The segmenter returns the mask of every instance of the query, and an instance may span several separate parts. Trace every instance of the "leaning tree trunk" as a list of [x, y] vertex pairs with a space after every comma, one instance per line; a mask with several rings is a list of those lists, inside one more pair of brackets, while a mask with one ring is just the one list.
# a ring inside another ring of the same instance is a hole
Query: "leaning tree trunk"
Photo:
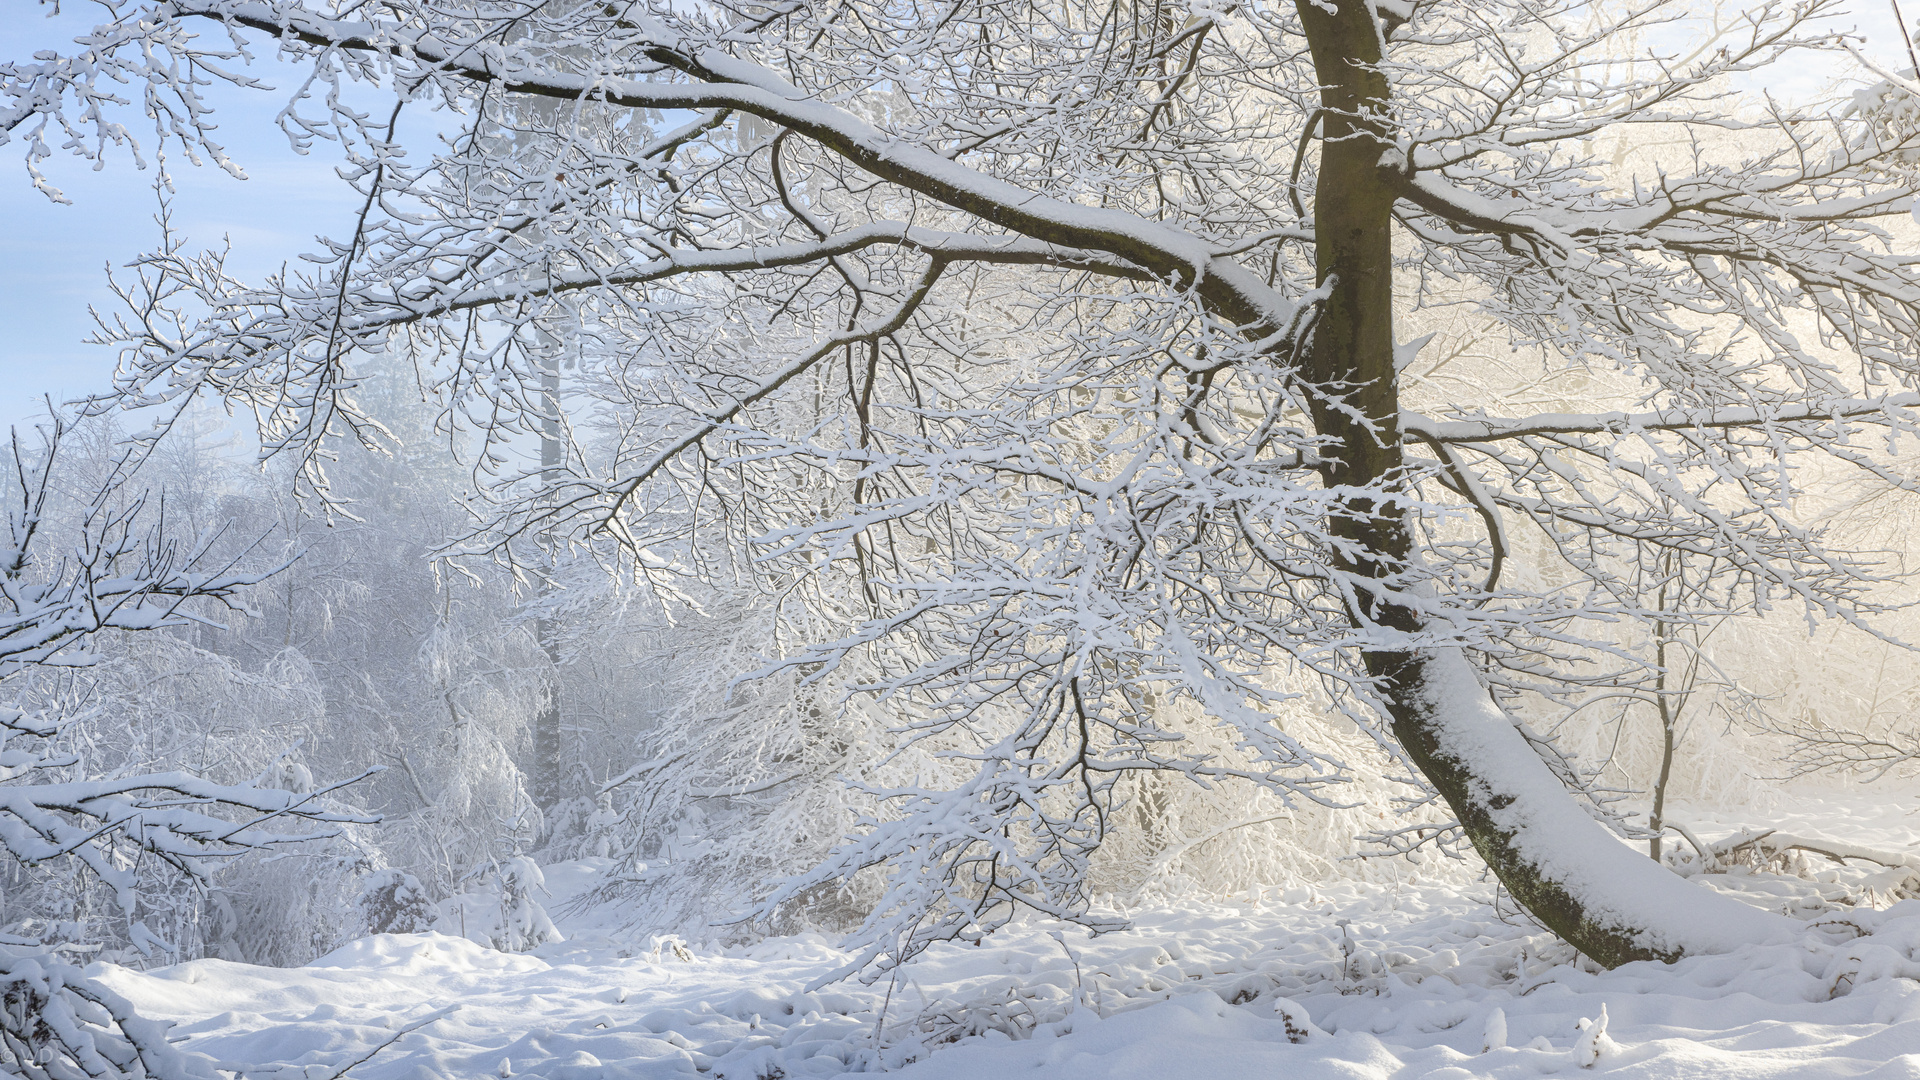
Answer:
[[[1604, 965], [1717, 951], [1780, 937], [1792, 927], [1786, 920], [1692, 885], [1632, 850], [1583, 810], [1483, 687], [1459, 649], [1409, 649], [1365, 654], [1403, 749], [1449, 804], [1475, 848], [1517, 901], [1566, 941]], [[1313, 417], [1318, 431], [1340, 443], [1322, 470], [1325, 484], [1353, 491], [1389, 491], [1404, 474], [1394, 356], [1392, 228], [1395, 189], [1381, 168], [1389, 87], [1379, 68], [1382, 33], [1366, 0], [1296, 0], [1322, 89], [1322, 139], [1314, 211], [1318, 281], [1330, 290], [1315, 325], [1302, 376], [1317, 386]], [[1342, 571], [1379, 579], [1408, 564], [1413, 538], [1404, 510], [1390, 502], [1351, 498], [1331, 525], [1346, 551]], [[1422, 629], [1416, 612], [1361, 591], [1353, 618], [1410, 636]]]
[[1370, 672], [1380, 679], [1399, 743], [1453, 810], [1473, 845], [1514, 898], [1542, 923], [1605, 967], [1642, 959], [1675, 960], [1686, 954], [1729, 951], [1742, 945], [1783, 939], [1794, 930], [1789, 920], [1690, 883], [1631, 848], [1584, 811], [1483, 687], [1458, 648], [1370, 653], [1366, 658]]

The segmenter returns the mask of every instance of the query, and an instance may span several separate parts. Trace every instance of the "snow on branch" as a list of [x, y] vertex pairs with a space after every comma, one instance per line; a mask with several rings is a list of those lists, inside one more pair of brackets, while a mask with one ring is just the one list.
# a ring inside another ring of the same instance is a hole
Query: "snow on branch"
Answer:
[[[52, 780], [0, 786], [0, 843], [13, 858], [32, 866], [72, 854], [114, 891], [125, 911], [135, 909], [136, 871], [114, 852], [123, 845], [148, 854], [191, 876], [205, 876], [199, 860], [338, 835], [326, 825], [376, 822], [378, 818], [342, 810], [325, 796], [365, 777], [369, 772], [306, 794], [244, 784], [218, 784], [181, 771], [107, 779]], [[5, 724], [5, 742], [0, 742], [0, 754], [19, 763], [10, 765], [16, 780], [36, 769], [61, 770], [76, 763], [64, 758], [33, 758], [31, 751], [12, 750], [7, 744], [23, 734], [29, 742], [50, 733], [15, 720]], [[322, 825], [317, 830], [277, 831], [267, 826], [295, 822]]]
[[1601, 434], [1624, 435], [1653, 431], [1684, 431], [1730, 428], [1796, 427], [1794, 434], [1825, 435], [1819, 428], [1798, 428], [1805, 424], [1825, 421], [1832, 425], [1844, 420], [1874, 422], [1908, 434], [1920, 429], [1920, 418], [1911, 411], [1920, 405], [1920, 393], [1904, 392], [1873, 399], [1843, 398], [1817, 402], [1795, 401], [1768, 406], [1724, 406], [1636, 413], [1617, 412], [1594, 414], [1542, 414], [1521, 418], [1457, 418], [1437, 420], [1404, 411], [1399, 422], [1405, 439], [1449, 443], [1481, 443], [1552, 434]]
[[[455, 77], [497, 87], [511, 94], [648, 109], [723, 109], [749, 113], [807, 136], [874, 175], [1039, 241], [1117, 255], [1166, 281], [1179, 281], [1207, 292], [1245, 324], [1279, 331], [1293, 321], [1293, 307], [1235, 261], [1216, 254], [1211, 244], [1183, 230], [1129, 214], [1045, 197], [966, 167], [932, 151], [896, 139], [851, 112], [811, 98], [770, 69], [683, 36], [650, 17], [624, 27], [627, 48], [635, 49], [662, 73], [685, 75], [691, 82], [578, 75], [531, 66], [528, 58], [496, 45], [462, 41], [404, 25], [352, 22], [321, 17], [295, 6], [228, 0], [200, 3], [171, 0], [154, 8], [151, 16], [166, 23], [193, 16], [254, 29], [323, 49], [376, 54], [418, 72], [401, 80]], [[4, 131], [34, 114], [58, 112], [60, 98], [17, 105]]]
[[199, 1080], [211, 1074], [191, 1064], [166, 1038], [169, 1025], [141, 1018], [128, 1001], [97, 981], [86, 977], [81, 969], [52, 956], [24, 957], [0, 957], [0, 1045], [7, 1068], [26, 1080], [98, 1080], [115, 1077], [148, 1080]]
[[138, 447], [124, 453], [81, 514], [73, 544], [63, 558], [47, 559], [48, 498], [66, 424], [56, 417], [37, 456], [22, 445], [16, 429], [12, 444], [14, 504], [7, 509], [7, 533], [0, 541], [0, 678], [27, 665], [85, 662], [84, 642], [102, 630], [145, 630], [186, 624], [204, 616], [189, 615], [191, 600], [233, 603], [241, 590], [273, 572], [240, 572], [232, 565], [209, 562], [217, 532], [184, 544], [164, 534], [164, 508], [151, 525], [143, 522], [148, 494], [126, 490], [139, 457]]

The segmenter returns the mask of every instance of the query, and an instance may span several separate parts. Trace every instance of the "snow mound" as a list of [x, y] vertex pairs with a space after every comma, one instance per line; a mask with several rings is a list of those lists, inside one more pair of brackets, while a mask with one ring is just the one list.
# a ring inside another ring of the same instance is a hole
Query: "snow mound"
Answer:
[[409, 934], [382, 934], [356, 940], [310, 962], [305, 968], [376, 969], [385, 968], [395, 975], [411, 975], [450, 971], [511, 971], [526, 972], [544, 970], [549, 966], [545, 961], [528, 954], [497, 951], [462, 937], [436, 932]]

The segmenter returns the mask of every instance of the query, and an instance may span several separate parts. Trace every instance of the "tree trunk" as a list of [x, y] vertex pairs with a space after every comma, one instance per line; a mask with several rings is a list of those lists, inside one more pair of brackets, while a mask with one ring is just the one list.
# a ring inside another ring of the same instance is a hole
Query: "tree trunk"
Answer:
[[1795, 931], [1790, 920], [1691, 884], [1628, 846], [1579, 806], [1505, 713], [1494, 704], [1459, 649], [1368, 653], [1368, 670], [1381, 680], [1396, 736], [1409, 757], [1447, 801], [1473, 845], [1517, 902], [1567, 942], [1606, 967], [1643, 959], [1675, 960], [1686, 954], [1729, 951], [1746, 944], [1783, 940]]
[[[1516, 900], [1563, 939], [1603, 965], [1718, 951], [1786, 935], [1789, 921], [1689, 884], [1633, 851], [1582, 809], [1484, 688], [1458, 648], [1368, 652], [1363, 658], [1386, 703], [1396, 736], [1411, 760], [1444, 797], [1476, 849]], [[1392, 227], [1395, 196], [1379, 165], [1390, 142], [1382, 122], [1390, 90], [1378, 65], [1383, 31], [1364, 0], [1296, 0], [1322, 90], [1322, 139], [1314, 207], [1318, 280], [1331, 288], [1315, 325], [1302, 376], [1317, 387], [1313, 419], [1319, 432], [1339, 440], [1338, 456], [1321, 469], [1324, 483], [1354, 490], [1391, 490], [1404, 476], [1394, 355]], [[1372, 498], [1351, 499], [1329, 527], [1344, 544], [1338, 568], [1356, 577], [1380, 579], [1406, 566], [1414, 548], [1405, 510]], [[1357, 622], [1408, 635], [1421, 629], [1418, 613], [1362, 590], [1350, 614]]]
[[[562, 759], [561, 708], [558, 667], [561, 660], [557, 625], [551, 617], [544, 615], [536, 620], [536, 639], [548, 662], [543, 676], [539, 706], [534, 719], [534, 766], [532, 772], [532, 799], [544, 815], [549, 815], [562, 799], [564, 781]], [[561, 456], [557, 368], [550, 368], [541, 372], [542, 407], [546, 414], [542, 419], [541, 458], [543, 483], [557, 482]], [[546, 561], [547, 580], [541, 584], [543, 602], [552, 600], [555, 563], [552, 537], [542, 536], [541, 545]]]
[[[1662, 756], [1659, 771], [1654, 785], [1652, 806], [1649, 816], [1649, 827], [1653, 834], [1649, 842], [1649, 855], [1656, 863], [1662, 860], [1666, 797], [1671, 777], [1676, 748], [1680, 703], [1670, 698], [1668, 657], [1672, 626], [1663, 619], [1655, 623], [1656, 661], [1658, 672], [1656, 677], [1655, 700], [1662, 733]], [[1662, 582], [1660, 594], [1660, 609], [1663, 614], [1670, 609], [1667, 595], [1668, 583]]]
[[543, 675], [538, 708], [534, 720], [532, 787], [531, 797], [544, 816], [550, 813], [562, 799], [564, 783], [562, 760], [561, 713], [558, 679], [559, 649], [554, 621], [546, 618], [536, 620], [536, 638], [547, 659], [547, 668]]

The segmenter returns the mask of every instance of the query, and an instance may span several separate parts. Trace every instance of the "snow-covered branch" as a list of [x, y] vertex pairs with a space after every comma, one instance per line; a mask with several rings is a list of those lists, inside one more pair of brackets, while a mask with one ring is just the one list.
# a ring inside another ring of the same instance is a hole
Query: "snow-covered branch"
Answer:
[[[1682, 431], [1739, 428], [1791, 428], [1799, 425], [1861, 421], [1911, 433], [1920, 419], [1909, 411], [1920, 405], [1920, 393], [1905, 392], [1875, 399], [1847, 398], [1815, 402], [1793, 401], [1770, 406], [1729, 406], [1633, 413], [1621, 412], [1585, 414], [1551, 413], [1519, 418], [1458, 418], [1439, 420], [1404, 412], [1399, 420], [1403, 435], [1410, 440], [1446, 443], [1484, 443], [1542, 435], [1604, 434], [1623, 435], [1659, 431]], [[1794, 434], [1818, 434], [1817, 430], [1802, 429]]]
[[240, 591], [273, 572], [239, 572], [233, 565], [213, 562], [209, 556], [217, 536], [209, 533], [186, 545], [163, 534], [164, 512], [152, 524], [143, 520], [148, 495], [127, 490], [140, 448], [125, 453], [82, 512], [74, 543], [64, 558], [47, 559], [48, 496], [66, 427], [57, 417], [37, 458], [13, 433], [14, 504], [7, 511], [7, 533], [0, 545], [0, 678], [26, 665], [84, 662], [84, 650], [73, 648], [102, 630], [143, 630], [189, 623], [192, 600], [234, 601]]

